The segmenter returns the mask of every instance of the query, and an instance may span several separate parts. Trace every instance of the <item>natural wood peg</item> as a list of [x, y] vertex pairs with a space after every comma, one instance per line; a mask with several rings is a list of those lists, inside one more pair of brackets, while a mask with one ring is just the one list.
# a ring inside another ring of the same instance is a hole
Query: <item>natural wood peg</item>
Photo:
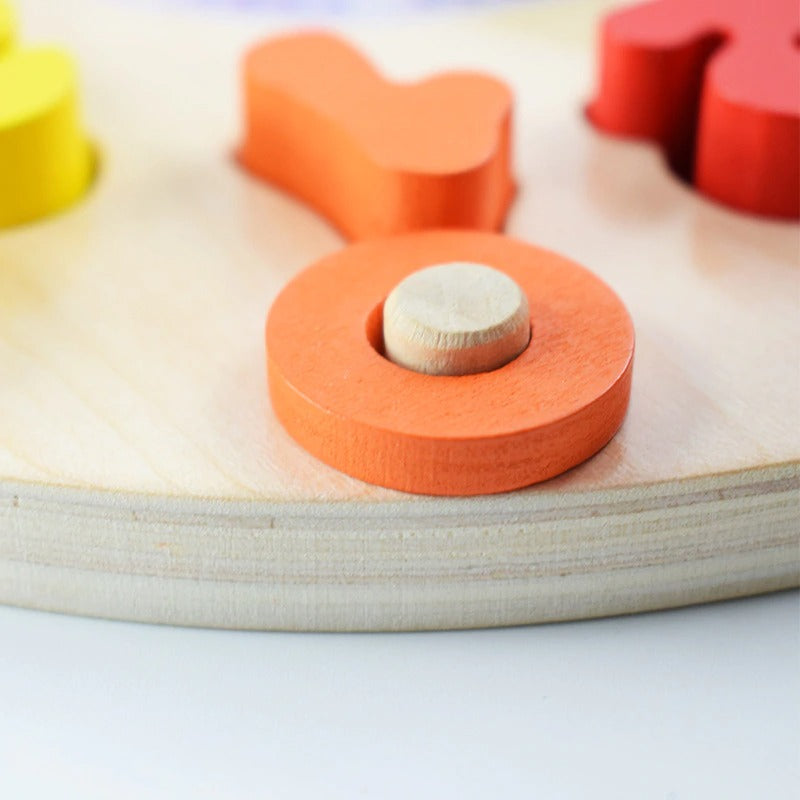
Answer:
[[529, 343], [531, 332], [529, 305], [526, 295], [512, 279], [499, 270], [475, 263], [455, 262], [428, 267], [413, 273], [398, 284], [385, 301], [383, 312], [383, 334], [385, 355], [392, 362], [417, 372], [436, 375], [464, 375], [491, 371], [506, 364], [520, 354]]

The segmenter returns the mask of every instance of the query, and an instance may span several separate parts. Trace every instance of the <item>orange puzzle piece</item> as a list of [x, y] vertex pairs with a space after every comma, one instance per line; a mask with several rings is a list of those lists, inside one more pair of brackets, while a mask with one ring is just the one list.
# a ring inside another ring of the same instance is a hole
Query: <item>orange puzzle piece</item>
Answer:
[[[589, 271], [561, 256], [497, 234], [453, 230], [419, 232], [358, 243], [327, 257], [300, 273], [285, 287], [272, 306], [266, 328], [268, 379], [274, 412], [292, 437], [317, 458], [363, 481], [410, 492], [440, 495], [475, 495], [513, 490], [557, 475], [591, 457], [610, 440], [623, 421], [629, 402], [634, 345], [634, 327], [623, 303], [607, 285]], [[394, 364], [382, 354], [382, 309], [387, 295], [404, 277], [428, 265], [464, 261], [484, 264], [507, 274], [526, 294], [530, 309], [531, 341], [521, 354], [503, 366], [489, 372], [452, 376], [422, 374]]]
[[674, 170], [694, 183], [700, 192], [731, 207], [751, 213], [786, 218], [800, 218], [800, 4], [795, 0], [658, 0], [614, 12], [604, 21], [601, 37], [599, 89], [588, 113], [598, 128], [614, 133], [652, 139], [663, 148]]
[[243, 71], [245, 131], [238, 158], [248, 170], [294, 194], [320, 211], [351, 239], [436, 227], [464, 227], [493, 230], [501, 228], [515, 191], [510, 165], [511, 92], [505, 84], [487, 75], [466, 72], [443, 74], [409, 86], [385, 81], [357, 51], [337, 37], [323, 33], [303, 33], [270, 40], [254, 48], [245, 58]]

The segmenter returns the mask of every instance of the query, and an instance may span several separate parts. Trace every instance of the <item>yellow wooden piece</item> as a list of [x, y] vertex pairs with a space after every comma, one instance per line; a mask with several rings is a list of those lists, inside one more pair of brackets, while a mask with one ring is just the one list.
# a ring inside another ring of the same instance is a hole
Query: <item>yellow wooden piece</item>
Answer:
[[14, 41], [15, 35], [15, 22], [13, 13], [10, 5], [2, 0], [0, 0], [0, 57], [8, 50], [9, 50]]
[[52, 213], [70, 204], [82, 195], [89, 185], [93, 170], [93, 155], [80, 121], [78, 102], [77, 71], [71, 58], [57, 49], [39, 48], [22, 50], [13, 49], [0, 58], [0, 227], [23, 223]]

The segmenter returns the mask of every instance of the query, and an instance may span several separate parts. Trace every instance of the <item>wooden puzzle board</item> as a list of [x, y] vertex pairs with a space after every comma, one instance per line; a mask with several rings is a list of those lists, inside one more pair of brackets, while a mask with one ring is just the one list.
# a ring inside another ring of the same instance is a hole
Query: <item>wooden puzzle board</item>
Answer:
[[512, 624], [631, 612], [784, 588], [800, 583], [800, 359], [800, 276], [798, 226], [739, 215], [704, 200], [671, 176], [649, 145], [605, 138], [588, 125], [581, 111], [592, 92], [594, 28], [604, 3], [569, 2], [337, 23], [388, 75], [409, 81], [452, 66], [485, 69], [506, 78], [516, 92], [514, 153], [520, 188], [506, 232], [576, 259], [606, 280], [627, 303], [638, 332], [632, 402], [623, 430], [596, 458], [553, 481], [511, 494], [463, 500], [407, 496], [361, 483], [320, 464], [291, 441], [271, 414], [265, 384], [263, 328], [267, 307], [292, 274], [343, 244], [335, 232], [309, 209], [243, 173], [231, 159], [239, 129], [238, 60], [250, 42], [287, 27], [287, 20], [253, 13], [233, 15], [104, 0], [27, 0], [18, 4], [26, 42], [58, 41], [77, 55], [82, 71], [85, 116], [100, 153], [100, 176], [85, 203], [49, 220], [0, 233], [0, 602], [85, 614], [190, 625], [303, 629], [408, 629]]

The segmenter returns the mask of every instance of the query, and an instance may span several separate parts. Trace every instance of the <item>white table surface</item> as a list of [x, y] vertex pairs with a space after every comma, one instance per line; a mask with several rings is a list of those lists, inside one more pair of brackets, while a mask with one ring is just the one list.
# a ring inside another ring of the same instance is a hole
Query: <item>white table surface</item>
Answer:
[[515, 629], [419, 634], [332, 635], [234, 632], [172, 628], [85, 619], [0, 607], [0, 798], [20, 798], [472, 798], [790, 798], [800, 782], [800, 595], [791, 592], [739, 601], [631, 617]]

